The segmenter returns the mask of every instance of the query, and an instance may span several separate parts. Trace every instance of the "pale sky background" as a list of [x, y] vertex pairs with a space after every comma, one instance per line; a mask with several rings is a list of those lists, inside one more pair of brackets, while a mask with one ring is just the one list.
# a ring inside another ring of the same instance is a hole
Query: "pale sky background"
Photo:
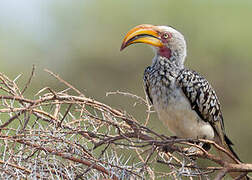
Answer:
[[50, 38], [50, 33], [53, 32], [54, 25], [50, 17], [48, 12], [48, 8], [53, 2], [49, 0], [42, 0], [30, 1], [24, 0], [12, 1], [4, 0], [0, 2], [0, 20], [1, 30], [8, 34], [8, 31], [20, 31], [20, 33], [26, 33], [30, 35], [39, 43], [43, 43], [43, 41], [48, 41]]

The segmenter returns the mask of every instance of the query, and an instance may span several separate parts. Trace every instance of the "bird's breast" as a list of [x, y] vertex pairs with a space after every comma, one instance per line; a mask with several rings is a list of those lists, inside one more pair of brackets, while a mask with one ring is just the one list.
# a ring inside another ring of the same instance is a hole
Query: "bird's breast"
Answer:
[[157, 113], [159, 118], [168, 128], [174, 134], [179, 137], [186, 138], [199, 138], [214, 139], [214, 131], [212, 127], [209, 123], [202, 120], [200, 118], [194, 110], [192, 110], [190, 103], [183, 93], [182, 90], [174, 85], [175, 86], [171, 85], [168, 87], [165, 86], [153, 88], [151, 92], [153, 100], [154, 107]]

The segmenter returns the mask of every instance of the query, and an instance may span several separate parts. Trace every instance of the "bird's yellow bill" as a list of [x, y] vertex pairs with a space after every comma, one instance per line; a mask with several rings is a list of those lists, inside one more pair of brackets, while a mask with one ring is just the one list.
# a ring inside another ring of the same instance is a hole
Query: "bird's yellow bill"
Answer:
[[132, 44], [137, 43], [143, 43], [152, 45], [157, 47], [161, 47], [164, 45], [162, 44], [160, 36], [157, 30], [155, 30], [155, 26], [151, 25], [139, 25], [129, 31], [126, 35], [124, 39], [122, 44], [121, 49], [122, 50], [126, 47]]

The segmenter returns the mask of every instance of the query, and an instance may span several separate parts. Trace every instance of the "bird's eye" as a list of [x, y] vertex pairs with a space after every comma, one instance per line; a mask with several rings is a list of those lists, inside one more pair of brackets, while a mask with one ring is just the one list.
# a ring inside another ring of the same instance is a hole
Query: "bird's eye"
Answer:
[[163, 37], [165, 39], [169, 38], [169, 36], [166, 32], [165, 34], [164, 32]]

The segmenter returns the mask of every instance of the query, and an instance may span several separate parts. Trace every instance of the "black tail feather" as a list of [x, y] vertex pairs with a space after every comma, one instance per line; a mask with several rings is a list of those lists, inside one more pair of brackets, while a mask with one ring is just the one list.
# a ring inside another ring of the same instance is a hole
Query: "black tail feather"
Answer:
[[233, 144], [231, 140], [225, 135], [224, 134], [224, 139], [226, 142], [226, 143], [228, 146], [233, 155], [241, 162], [242, 162], [238, 156], [235, 152], [232, 147]]
[[[224, 139], [226, 143], [228, 146], [228, 147], [234, 156], [241, 162], [242, 162], [238, 156], [235, 152], [232, 147], [233, 144], [231, 140], [225, 135], [224, 134]], [[250, 180], [250, 179], [247, 175], [246, 178], [245, 176], [246, 180]]]

